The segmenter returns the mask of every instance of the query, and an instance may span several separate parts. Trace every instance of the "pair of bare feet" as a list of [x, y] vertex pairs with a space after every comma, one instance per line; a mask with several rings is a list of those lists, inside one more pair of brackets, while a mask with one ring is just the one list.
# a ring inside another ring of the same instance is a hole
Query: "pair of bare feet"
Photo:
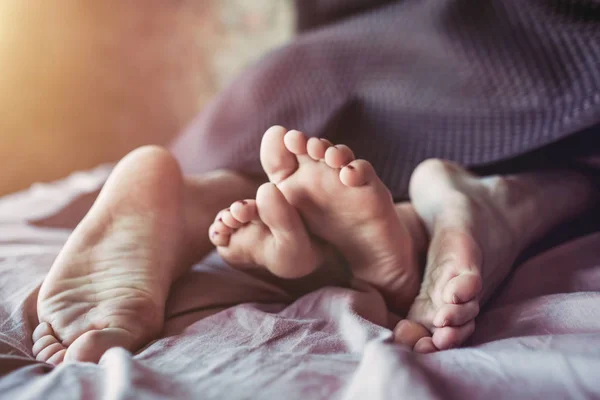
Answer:
[[[477, 178], [451, 163], [434, 160], [424, 162], [414, 173], [410, 187], [412, 203], [393, 204], [390, 194], [367, 162], [355, 159], [350, 149], [317, 139], [307, 140], [302, 133], [273, 127], [264, 135], [260, 159], [271, 182], [260, 187], [255, 199], [242, 200], [221, 211], [210, 228], [210, 237], [223, 257], [235, 266], [257, 265], [284, 279], [307, 276], [329, 260], [328, 246], [333, 246], [346, 260], [354, 276], [378, 288], [392, 309], [408, 316], [395, 327], [395, 340], [422, 353], [460, 346], [472, 332], [480, 303], [507, 274], [520, 251], [556, 224], [582, 211], [590, 202], [591, 188], [586, 179], [572, 172], [537, 173], [507, 178]], [[184, 182], [174, 160], [164, 150], [142, 149], [125, 158], [117, 167], [91, 210], [72, 234], [41, 287], [38, 299], [39, 324], [33, 334], [35, 358], [57, 365], [64, 360], [97, 361], [108, 348], [119, 346], [134, 351], [158, 335], [162, 329], [165, 303], [171, 284], [183, 271], [181, 265], [182, 243], [188, 243], [182, 210], [186, 207], [183, 191]], [[421, 263], [427, 252], [424, 274]]]
[[[330, 244], [342, 255], [354, 276], [377, 288], [393, 311], [407, 317], [394, 328], [395, 340], [421, 353], [453, 348], [463, 343], [473, 333], [480, 304], [509, 273], [513, 263], [521, 251], [559, 222], [583, 210], [589, 202], [591, 187], [584, 177], [568, 171], [525, 174], [519, 176], [478, 178], [453, 163], [437, 160], [424, 161], [413, 173], [410, 185], [411, 202], [394, 205], [390, 194], [367, 161], [355, 159], [353, 152], [344, 145], [333, 145], [325, 139], [307, 138], [300, 132], [273, 126], [264, 136], [261, 151], [261, 162], [270, 181], [259, 188], [256, 198], [238, 201], [220, 212], [210, 230], [211, 240], [225, 260], [237, 267], [259, 266], [282, 278], [296, 278], [305, 276], [324, 264], [329, 265], [337, 260], [328, 258], [322, 243]], [[555, 203], [547, 204], [550, 195]]]

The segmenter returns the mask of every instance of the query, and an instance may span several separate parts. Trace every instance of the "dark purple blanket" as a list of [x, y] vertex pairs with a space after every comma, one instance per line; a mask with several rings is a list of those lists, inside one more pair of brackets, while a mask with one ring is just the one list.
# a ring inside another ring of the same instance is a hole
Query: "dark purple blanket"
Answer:
[[[598, 133], [600, 121], [600, 3], [596, 0], [401, 0], [298, 0], [300, 34], [291, 44], [272, 53], [241, 76], [190, 127], [174, 147], [187, 172], [202, 172], [223, 166], [261, 174], [258, 156], [261, 135], [268, 126], [278, 124], [347, 144], [361, 157], [371, 161], [396, 198], [405, 197], [408, 179], [414, 167], [424, 158], [441, 157], [474, 167], [512, 158], [587, 129]], [[579, 149], [589, 147], [565, 145], [561, 148], [563, 160]]]

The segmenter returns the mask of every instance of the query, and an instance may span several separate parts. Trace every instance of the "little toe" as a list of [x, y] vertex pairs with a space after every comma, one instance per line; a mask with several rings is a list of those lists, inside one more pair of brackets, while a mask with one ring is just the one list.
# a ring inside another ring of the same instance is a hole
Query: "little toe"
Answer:
[[462, 326], [454, 327], [437, 328], [432, 336], [433, 344], [440, 350], [446, 350], [458, 347], [467, 340], [470, 335], [474, 332], [475, 326], [475, 321], [472, 320]]
[[307, 143], [307, 150], [308, 154], [313, 160], [318, 161], [323, 160], [326, 152], [328, 148], [332, 146], [330, 142], [324, 139], [314, 138], [310, 138]]
[[246, 199], [248, 200], [243, 200], [233, 203], [230, 208], [230, 212], [233, 217], [240, 222], [244, 224], [249, 222], [258, 218], [257, 208], [255, 200]]
[[482, 280], [480, 274], [470, 273], [464, 273], [455, 277], [448, 282], [444, 288], [442, 298], [444, 302], [448, 303], [459, 304], [469, 302], [476, 298], [482, 289]]
[[288, 177], [296, 171], [298, 167], [298, 162], [297, 157], [286, 148], [284, 141], [287, 130], [280, 126], [274, 126], [267, 130], [262, 139], [260, 153], [260, 158], [262, 166], [270, 181], [276, 183], [280, 182]]
[[338, 169], [354, 160], [354, 155], [351, 149], [344, 145], [337, 145], [330, 147], [326, 150], [324, 159], [327, 165], [332, 168]]
[[229, 244], [230, 236], [229, 234], [222, 233], [217, 230], [214, 226], [216, 224], [213, 224], [209, 229], [209, 238], [212, 244], [217, 247], [221, 247], [226, 246]]
[[422, 338], [415, 344], [414, 349], [415, 352], [424, 354], [431, 353], [439, 351], [439, 350], [434, 343], [431, 336], [427, 336]]
[[394, 342], [398, 344], [406, 345], [412, 349], [420, 339], [431, 336], [430, 332], [422, 325], [413, 321], [407, 320], [401, 320], [394, 329]]
[[57, 365], [63, 362], [67, 349], [65, 348], [57, 352], [46, 361], [49, 364], [53, 365]]
[[287, 149], [292, 153], [296, 155], [303, 155], [307, 153], [307, 140], [306, 136], [301, 132], [297, 130], [290, 130], [284, 137], [284, 143]]
[[467, 303], [461, 304], [446, 304], [441, 307], [434, 318], [433, 322], [434, 326], [440, 328], [448, 326], [453, 326], [455, 327], [463, 325], [472, 320], [479, 314], [479, 303], [476, 299]]
[[368, 161], [359, 159], [352, 162], [341, 169], [340, 174], [340, 179], [343, 184], [350, 187], [355, 187], [362, 186], [370, 182], [377, 177], [372, 165]]

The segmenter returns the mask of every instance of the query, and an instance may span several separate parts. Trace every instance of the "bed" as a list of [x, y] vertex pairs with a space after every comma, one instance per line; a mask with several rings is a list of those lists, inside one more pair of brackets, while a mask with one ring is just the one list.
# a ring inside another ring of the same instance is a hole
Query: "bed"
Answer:
[[54, 184], [33, 185], [29, 190], [0, 198], [0, 397], [14, 399], [116, 399], [133, 398], [156, 399], [191, 398], [216, 399], [387, 399], [391, 398], [446, 399], [488, 398], [600, 398], [600, 233], [584, 236], [551, 249], [518, 266], [477, 320], [477, 330], [466, 347], [423, 356], [391, 343], [391, 332], [382, 326], [389, 315], [379, 294], [367, 286], [353, 289], [324, 288], [294, 301], [278, 288], [229, 268], [213, 253], [173, 286], [168, 304], [166, 327], [163, 336], [133, 355], [120, 348], [109, 349], [98, 365], [83, 363], [64, 364], [55, 367], [35, 361], [31, 352], [31, 334], [35, 323], [35, 303], [38, 288], [65, 240], [110, 172], [110, 166], [102, 166], [91, 171], [77, 173]]

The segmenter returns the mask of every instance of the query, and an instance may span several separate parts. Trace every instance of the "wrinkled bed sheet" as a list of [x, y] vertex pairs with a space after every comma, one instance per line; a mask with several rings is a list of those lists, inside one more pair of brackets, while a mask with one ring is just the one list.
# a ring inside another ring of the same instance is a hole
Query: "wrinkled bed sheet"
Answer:
[[91, 196], [111, 170], [105, 166], [89, 172], [76, 174], [56, 184], [34, 186], [28, 191], [0, 199], [0, 397], [14, 399], [116, 399], [133, 398], [156, 399], [181, 398], [226, 399], [291, 399], [488, 398], [600, 398], [600, 234], [593, 234], [552, 249], [520, 266], [477, 320], [477, 330], [468, 347], [429, 355], [417, 355], [390, 343], [391, 331], [379, 326], [388, 318], [382, 298], [368, 288], [326, 288], [293, 301], [277, 288], [226, 267], [215, 254], [199, 264], [174, 286], [169, 304], [165, 336], [134, 355], [116, 347], [106, 353], [99, 364], [64, 364], [56, 368], [35, 361], [32, 356], [30, 335], [35, 324], [34, 305], [40, 283], [69, 234], [71, 225], [84, 213]]

